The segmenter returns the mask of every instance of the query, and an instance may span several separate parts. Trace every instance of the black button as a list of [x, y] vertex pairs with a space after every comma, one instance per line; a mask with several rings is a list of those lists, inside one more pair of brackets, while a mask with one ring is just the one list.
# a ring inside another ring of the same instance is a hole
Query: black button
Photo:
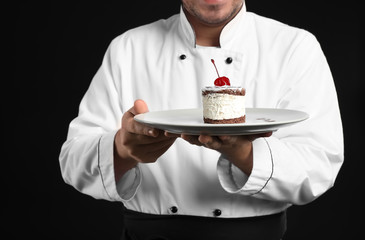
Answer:
[[213, 212], [214, 216], [216, 216], [216, 217], [221, 215], [222, 213], [220, 209], [215, 209]]
[[182, 54], [182, 56], [181, 54], [179, 58], [182, 60], [186, 59], [186, 55], [184, 54]]
[[234, 60], [230, 57], [229, 56], [226, 60], [227, 65], [228, 64], [231, 64], [233, 61]]
[[172, 206], [170, 209], [171, 212], [173, 213], [177, 213], [178, 212], [178, 208], [176, 206]]

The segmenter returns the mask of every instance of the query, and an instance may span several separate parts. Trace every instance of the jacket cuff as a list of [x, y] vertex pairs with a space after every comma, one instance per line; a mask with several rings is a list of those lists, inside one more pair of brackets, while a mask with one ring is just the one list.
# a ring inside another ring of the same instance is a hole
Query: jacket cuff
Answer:
[[133, 198], [136, 193], [141, 182], [141, 177], [140, 170], [138, 166], [130, 170], [122, 176], [117, 185], [115, 181], [114, 168], [114, 140], [116, 131], [114, 131], [103, 135], [102, 136], [99, 141], [98, 152], [98, 163], [100, 171], [101, 179], [102, 183], [107, 194], [111, 201], [127, 201]]
[[128, 201], [132, 199], [135, 195], [136, 194], [139, 187], [140, 186], [142, 177], [141, 176], [141, 172], [139, 167], [137, 164], [137, 166], [130, 170], [126, 172], [118, 182], [117, 185], [117, 190], [119, 195], [123, 201]]
[[227, 192], [232, 193], [239, 193], [245, 195], [253, 195], [258, 193], [262, 191], [265, 187], [271, 178], [273, 173], [273, 161], [270, 147], [268, 143], [265, 138], [260, 138], [253, 141], [253, 168], [250, 176], [249, 177], [234, 165], [226, 159], [221, 156], [218, 162], [217, 170], [219, 179], [222, 186]]
[[222, 187], [228, 192], [231, 193], [238, 193], [243, 186], [244, 186], [248, 179], [248, 176], [239, 169], [228, 160], [226, 159], [221, 155], [218, 161], [217, 169], [218, 177]]

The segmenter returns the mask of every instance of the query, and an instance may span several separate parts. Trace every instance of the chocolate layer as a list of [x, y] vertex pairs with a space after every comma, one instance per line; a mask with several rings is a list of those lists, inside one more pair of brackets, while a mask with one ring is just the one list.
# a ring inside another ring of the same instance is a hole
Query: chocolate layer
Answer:
[[242, 117], [229, 119], [215, 120], [207, 118], [204, 118], [204, 123], [217, 124], [227, 124], [240, 123], [244, 123], [245, 121], [246, 116], [244, 116]]
[[245, 96], [245, 92], [246, 92], [244, 88], [224, 88], [220, 89], [214, 88], [216, 89], [203, 89], [202, 91], [202, 95], [204, 96], [208, 94], [214, 93], [219, 94], [223, 94], [238, 95]]

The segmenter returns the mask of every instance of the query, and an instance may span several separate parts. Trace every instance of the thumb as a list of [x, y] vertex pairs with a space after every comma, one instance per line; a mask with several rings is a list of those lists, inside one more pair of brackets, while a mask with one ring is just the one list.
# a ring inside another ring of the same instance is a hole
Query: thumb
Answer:
[[139, 99], [134, 102], [134, 106], [132, 112], [135, 115], [148, 112], [149, 111], [148, 108], [147, 104], [141, 99]]

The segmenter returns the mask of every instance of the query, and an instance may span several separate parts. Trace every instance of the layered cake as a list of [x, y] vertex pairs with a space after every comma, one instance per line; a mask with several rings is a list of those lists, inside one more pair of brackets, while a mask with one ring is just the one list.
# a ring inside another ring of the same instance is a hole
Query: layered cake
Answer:
[[215, 86], [211, 87], [206, 87], [202, 89], [203, 111], [204, 123], [219, 124], [241, 123], [245, 122], [246, 115], [245, 110], [245, 89], [241, 87], [234, 87], [230, 86], [230, 79], [224, 76], [220, 77], [218, 70], [213, 59], [211, 59], [217, 73], [218, 77], [214, 82]]
[[235, 87], [224, 85], [226, 86], [220, 86], [206, 87], [202, 89], [203, 113], [204, 122], [207, 123], [218, 124], [241, 123], [245, 122], [245, 89], [241, 87]]

